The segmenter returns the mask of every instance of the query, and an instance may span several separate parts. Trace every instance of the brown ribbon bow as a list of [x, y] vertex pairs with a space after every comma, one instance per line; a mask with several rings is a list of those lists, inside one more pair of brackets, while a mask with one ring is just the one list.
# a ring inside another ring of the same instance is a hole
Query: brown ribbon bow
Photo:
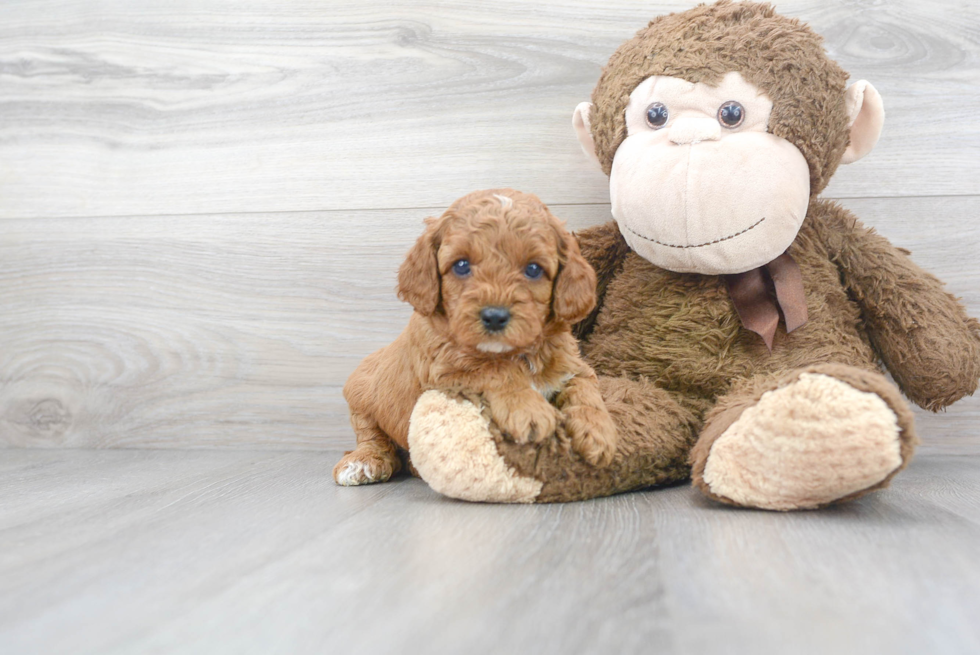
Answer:
[[[779, 320], [779, 308], [785, 318], [786, 332], [790, 333], [806, 324], [808, 320], [807, 308], [800, 267], [787, 252], [763, 266], [743, 273], [725, 276], [729, 292], [743, 326], [762, 337], [768, 349], [772, 351], [773, 340]], [[775, 300], [772, 296], [771, 287], [775, 292]]]

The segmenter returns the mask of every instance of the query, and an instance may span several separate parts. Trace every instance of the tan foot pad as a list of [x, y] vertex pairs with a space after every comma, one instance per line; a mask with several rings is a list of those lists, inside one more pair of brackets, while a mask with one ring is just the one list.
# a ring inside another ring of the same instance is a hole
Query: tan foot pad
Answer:
[[840, 380], [824, 374], [804, 373], [795, 382], [764, 394], [756, 405], [747, 409], [712, 445], [705, 467], [703, 479], [713, 493], [741, 505], [778, 510], [814, 508], [876, 485], [901, 466], [899, 428], [896, 415], [879, 395], [860, 391]]
[[532, 503], [540, 493], [544, 484], [536, 479], [519, 476], [502, 458], [488, 429], [487, 420], [478, 407], [466, 400], [451, 399], [439, 391], [427, 391], [417, 401], [410, 422], [408, 439], [412, 462], [425, 482], [438, 492], [453, 498], [479, 502]]

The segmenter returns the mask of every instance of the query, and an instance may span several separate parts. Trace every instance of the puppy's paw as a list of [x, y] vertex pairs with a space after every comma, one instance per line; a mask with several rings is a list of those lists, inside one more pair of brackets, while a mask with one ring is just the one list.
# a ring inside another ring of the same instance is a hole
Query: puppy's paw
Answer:
[[333, 470], [333, 476], [336, 483], [342, 486], [354, 486], [388, 481], [399, 468], [391, 458], [381, 454], [360, 448], [346, 454], [335, 466]]
[[612, 461], [617, 447], [617, 432], [611, 417], [605, 410], [581, 405], [565, 408], [565, 427], [571, 439], [572, 448], [590, 464], [594, 466], [608, 466]]
[[558, 418], [557, 411], [537, 393], [538, 401], [520, 403], [516, 403], [507, 407], [491, 408], [491, 412], [497, 425], [506, 437], [519, 444], [536, 443], [554, 435], [557, 428]]

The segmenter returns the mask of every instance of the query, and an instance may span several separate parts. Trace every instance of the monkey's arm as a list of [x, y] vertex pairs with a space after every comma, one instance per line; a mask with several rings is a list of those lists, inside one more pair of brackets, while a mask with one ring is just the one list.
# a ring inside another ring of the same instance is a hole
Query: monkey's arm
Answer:
[[848, 211], [835, 204], [821, 202], [815, 208], [820, 214], [809, 217], [816, 223], [840, 270], [844, 284], [859, 305], [873, 346], [905, 394], [915, 403], [929, 410], [936, 411], [975, 391], [980, 377], [980, 322], [968, 316], [959, 300], [945, 291], [941, 281], [912, 262], [907, 251], [894, 246], [872, 229], [864, 226]]
[[591, 333], [603, 304], [605, 293], [609, 284], [618, 273], [630, 249], [614, 220], [604, 224], [591, 227], [575, 233], [582, 254], [597, 274], [596, 306], [588, 316], [573, 327], [573, 334], [581, 341], [585, 341]]

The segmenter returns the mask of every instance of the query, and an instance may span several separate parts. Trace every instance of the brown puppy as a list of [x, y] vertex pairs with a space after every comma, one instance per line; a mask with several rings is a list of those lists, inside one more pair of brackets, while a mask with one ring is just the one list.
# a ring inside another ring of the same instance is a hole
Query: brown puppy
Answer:
[[493, 419], [507, 437], [519, 443], [540, 440], [555, 433], [557, 421], [563, 418], [574, 448], [588, 463], [607, 465], [615, 452], [616, 432], [599, 392], [594, 371], [582, 360], [569, 326], [587, 316], [595, 304], [595, 273], [581, 255], [576, 240], [536, 196], [508, 189], [474, 192], [455, 202], [440, 218], [427, 220], [427, 227], [399, 270], [399, 296], [416, 308], [406, 329], [392, 344], [368, 356], [348, 379], [344, 390], [357, 440], [357, 449], [346, 454], [332, 471], [336, 482], [344, 486], [386, 481], [402, 467], [397, 448], [408, 450], [409, 417], [421, 392], [434, 388], [461, 388], [481, 393], [488, 402]]

